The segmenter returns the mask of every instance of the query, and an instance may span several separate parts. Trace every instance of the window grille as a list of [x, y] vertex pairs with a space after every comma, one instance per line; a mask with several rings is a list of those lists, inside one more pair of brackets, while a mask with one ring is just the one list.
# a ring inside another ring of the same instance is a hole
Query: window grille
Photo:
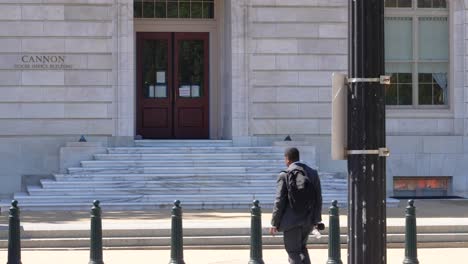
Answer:
[[134, 0], [134, 17], [138, 18], [175, 19], [214, 19], [214, 0]]

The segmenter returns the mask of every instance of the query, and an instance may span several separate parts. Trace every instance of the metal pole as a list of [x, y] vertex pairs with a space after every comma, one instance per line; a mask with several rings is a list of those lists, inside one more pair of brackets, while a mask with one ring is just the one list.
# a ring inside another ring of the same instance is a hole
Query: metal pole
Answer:
[[176, 200], [172, 209], [172, 213], [171, 220], [172, 218], [171, 239], [171, 258], [169, 264], [185, 264], [183, 257], [183, 238], [182, 215], [182, 209], [180, 206], [180, 201]]
[[91, 228], [90, 251], [90, 259], [89, 264], [104, 264], [103, 259], [103, 251], [102, 246], [103, 248], [102, 237], [102, 224], [100, 203], [97, 199], [93, 202], [93, 206], [91, 210]]
[[329, 210], [329, 231], [328, 254], [328, 259], [326, 264], [342, 264], [341, 256], [340, 237], [339, 213], [339, 209], [337, 206], [338, 201], [334, 200]]
[[251, 209], [251, 236], [250, 259], [249, 264], [264, 264], [262, 252], [262, 232], [261, 213], [261, 209], [259, 205], [259, 201], [254, 199]]
[[[386, 264], [386, 162], [385, 157], [375, 154], [375, 150], [385, 147], [385, 107], [384, 88], [382, 84], [365, 78], [378, 78], [385, 73], [384, 58], [384, 0], [349, 0], [349, 67], [348, 78], [361, 78], [349, 83], [348, 102], [348, 154], [349, 190], [348, 194], [349, 206], [348, 229], [348, 264]], [[373, 150], [369, 152], [361, 150]]]
[[417, 256], [417, 237], [416, 214], [416, 210], [414, 206], [414, 201], [409, 199], [406, 209], [406, 214], [405, 219], [406, 217], [405, 238], [405, 258], [402, 264], [419, 264]]
[[9, 212], [9, 225], [8, 248], [8, 260], [7, 264], [21, 264], [21, 249], [20, 226], [20, 211], [18, 207], [18, 201], [13, 200], [10, 207]]

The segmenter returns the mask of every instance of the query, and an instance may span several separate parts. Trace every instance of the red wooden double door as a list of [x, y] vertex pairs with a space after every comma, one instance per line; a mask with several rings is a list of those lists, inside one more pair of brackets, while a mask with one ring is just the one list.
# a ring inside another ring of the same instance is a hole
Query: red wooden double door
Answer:
[[137, 33], [137, 134], [146, 139], [205, 139], [209, 137], [209, 33]]

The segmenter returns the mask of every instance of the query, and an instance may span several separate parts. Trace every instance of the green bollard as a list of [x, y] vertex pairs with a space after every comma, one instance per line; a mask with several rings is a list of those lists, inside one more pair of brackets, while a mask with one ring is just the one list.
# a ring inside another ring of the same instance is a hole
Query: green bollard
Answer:
[[332, 205], [329, 209], [329, 232], [328, 253], [328, 257], [327, 264], [342, 264], [341, 256], [340, 237], [339, 213], [339, 209], [337, 206], [338, 202], [336, 200], [332, 200]]
[[417, 238], [416, 215], [416, 211], [414, 205], [414, 200], [409, 200], [406, 208], [406, 212], [405, 219], [406, 217], [405, 238], [405, 258], [402, 264], [419, 264], [417, 257]]
[[183, 238], [182, 215], [182, 209], [180, 206], [180, 201], [176, 200], [172, 209], [172, 213], [171, 220], [172, 218], [171, 239], [171, 258], [169, 264], [185, 264], [183, 257]]
[[12, 205], [9, 210], [9, 225], [8, 248], [8, 260], [7, 264], [21, 264], [21, 249], [20, 226], [20, 211], [18, 207], [18, 201], [13, 200], [11, 204]]
[[259, 205], [259, 201], [254, 199], [251, 209], [251, 228], [250, 257], [249, 264], [264, 264], [262, 253], [262, 232], [261, 213], [261, 209]]
[[89, 264], [104, 264], [103, 259], [103, 251], [102, 246], [103, 248], [102, 237], [102, 224], [100, 203], [97, 199], [93, 202], [93, 206], [91, 210], [91, 227], [90, 250], [90, 259]]

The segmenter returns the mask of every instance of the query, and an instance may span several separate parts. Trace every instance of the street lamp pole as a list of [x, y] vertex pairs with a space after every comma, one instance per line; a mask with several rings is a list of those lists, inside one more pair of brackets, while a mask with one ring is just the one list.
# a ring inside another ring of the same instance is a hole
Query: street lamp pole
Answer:
[[379, 149], [385, 152], [385, 106], [384, 87], [381, 81], [376, 81], [385, 73], [384, 58], [384, 0], [349, 0], [349, 32], [348, 113], [348, 152], [349, 192], [348, 196], [349, 204], [348, 227], [348, 264], [386, 264], [386, 159]]

